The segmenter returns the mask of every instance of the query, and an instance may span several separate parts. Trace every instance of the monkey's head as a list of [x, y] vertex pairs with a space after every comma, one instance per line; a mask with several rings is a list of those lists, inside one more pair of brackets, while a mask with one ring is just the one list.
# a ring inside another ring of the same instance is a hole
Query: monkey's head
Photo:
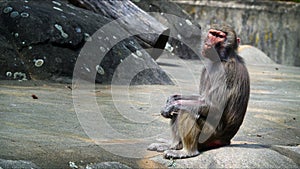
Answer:
[[216, 53], [221, 60], [226, 60], [230, 57], [234, 56], [238, 47], [240, 40], [241, 39], [237, 38], [236, 34], [233, 28], [227, 25], [219, 25], [213, 24], [215, 25], [212, 25], [208, 32], [207, 36], [204, 41], [204, 45], [202, 51], [202, 55], [212, 60], [216, 60]]

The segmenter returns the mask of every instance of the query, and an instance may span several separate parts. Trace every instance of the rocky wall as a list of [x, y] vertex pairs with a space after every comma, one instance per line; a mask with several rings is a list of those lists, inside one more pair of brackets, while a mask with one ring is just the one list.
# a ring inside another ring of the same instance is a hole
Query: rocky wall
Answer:
[[[37, 0], [32, 1], [24, 0], [0, 0], [0, 80], [48, 80], [66, 83], [71, 83], [73, 79], [81, 79], [104, 84], [110, 84], [113, 78], [117, 79], [119, 84], [129, 83], [133, 85], [146, 84], [174, 84], [171, 80], [153, 59], [149, 53], [140, 45], [140, 40], [133, 36], [123, 37], [121, 35], [127, 36], [127, 32], [124, 28], [105, 16], [97, 13], [76, 7], [64, 0], [51, 1]], [[101, 30], [105, 26], [110, 29]]]
[[187, 11], [188, 11], [201, 26], [203, 30], [213, 23], [221, 23], [225, 22], [234, 26], [241, 39], [242, 44], [252, 45], [260, 49], [268, 55], [273, 60], [277, 63], [287, 65], [300, 66], [300, 56], [299, 52], [300, 46], [300, 32], [299, 34], [300, 26], [299, 22], [300, 10], [300, 3], [272, 1], [259, 1], [247, 0], [241, 1], [201, 0], [190, 1], [190, 0], [174, 1]]

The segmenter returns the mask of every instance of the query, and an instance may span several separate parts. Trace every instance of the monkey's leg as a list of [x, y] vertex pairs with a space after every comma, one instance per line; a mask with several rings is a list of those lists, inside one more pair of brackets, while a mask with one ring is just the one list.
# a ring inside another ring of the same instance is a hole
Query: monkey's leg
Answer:
[[179, 131], [178, 118], [178, 114], [175, 115], [177, 116], [174, 116], [171, 120], [170, 125], [171, 123], [172, 136], [173, 140], [172, 138], [172, 143], [169, 149], [175, 150], [179, 150], [183, 148], [182, 146], [182, 142]]
[[178, 116], [178, 132], [182, 140], [183, 149], [181, 150], [166, 150], [164, 153], [164, 157], [168, 159], [188, 158], [191, 157], [196, 156], [200, 154], [198, 150], [198, 140], [200, 132], [201, 131], [197, 123], [197, 120], [188, 112], [184, 112], [182, 110]]
[[169, 141], [165, 139], [161, 139], [157, 140], [161, 143], [153, 143], [149, 145], [147, 149], [151, 151], [165, 152], [163, 151], [172, 149], [177, 150], [182, 149], [182, 143], [178, 132], [177, 115], [174, 115], [170, 122], [172, 133], [172, 141]]

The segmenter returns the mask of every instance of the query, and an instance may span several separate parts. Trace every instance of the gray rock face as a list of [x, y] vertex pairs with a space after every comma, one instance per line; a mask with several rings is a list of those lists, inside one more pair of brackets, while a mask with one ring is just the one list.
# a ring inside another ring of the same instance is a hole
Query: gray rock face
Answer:
[[[83, 9], [77, 8], [69, 4], [65, 1], [45, 1], [38, 0], [34, 1], [4, 1], [0, 2], [0, 54], [0, 79], [14, 79], [18, 80], [35, 79], [50, 79], [65, 82], [70, 82], [73, 74], [73, 70], [80, 52], [87, 42], [93, 42], [93, 35], [99, 28], [112, 21], [112, 20], [105, 17]], [[94, 58], [100, 57], [97, 54], [104, 50], [109, 51], [101, 61], [92, 64], [88, 64], [95, 60], [86, 60], [81, 64], [82, 71], [76, 74], [82, 78], [100, 83], [110, 83], [115, 72], [119, 64], [132, 53], [143, 49], [134, 37], [120, 40], [120, 42], [108, 49], [97, 46], [97, 50], [94, 54]], [[145, 65], [145, 69], [150, 68], [155, 68], [150, 71], [141, 72], [142, 76], [138, 76], [135, 80], [134, 84], [139, 84], [143, 83], [150, 84], [172, 84], [171, 80], [167, 76], [152, 59], [148, 53], [144, 51], [142, 59], [137, 63]], [[91, 71], [100, 71], [92, 77], [89, 75]], [[126, 69], [135, 68], [134, 63]], [[117, 33], [114, 28], [109, 34]], [[103, 42], [109, 37], [103, 37], [102, 42]], [[107, 45], [111, 42], [105, 42]]]
[[300, 10], [300, 3], [273, 1], [255, 1], [251, 0], [235, 1], [223, 1], [219, 0], [213, 1], [206, 0], [198, 1], [191, 1], [187, 0], [185, 1], [177, 1], [184, 9], [190, 13], [193, 17], [201, 26], [203, 30], [207, 29], [210, 24], [225, 22], [231, 25], [236, 29], [237, 33], [241, 39], [241, 43], [245, 45], [251, 45], [257, 47], [269, 56], [273, 60], [277, 63], [288, 65], [300, 66], [300, 58], [299, 47], [300, 36], [299, 32], [300, 28], [299, 20]]
[[28, 161], [19, 160], [13, 161], [15, 160], [8, 160], [0, 159], [0, 169], [40, 169], [40, 167], [39, 167], [33, 163]]
[[54, 75], [60, 76], [68, 76], [72, 75], [73, 67], [80, 49], [84, 44], [86, 38], [96, 31], [98, 27], [108, 22], [109, 20], [87, 12], [73, 8], [64, 4], [59, 5], [51, 3], [51, 1], [41, 3], [37, 1], [12, 1], [8, 2], [1, 2], [1, 21], [0, 25], [2, 41], [0, 42], [5, 45], [0, 45], [2, 65], [1, 66], [1, 78], [6, 79], [19, 79], [18, 77], [8, 76], [6, 72], [10, 72], [14, 75], [18, 71], [26, 75], [26, 79], [47, 79]]
[[178, 5], [176, 3], [164, 0], [148, 0], [146, 1], [134, 1], [139, 7], [148, 12], [161, 22], [170, 28], [171, 32], [170, 31], [169, 43], [167, 49], [179, 57], [185, 59], [199, 59], [200, 50], [201, 34], [201, 28], [199, 24], [188, 14]]

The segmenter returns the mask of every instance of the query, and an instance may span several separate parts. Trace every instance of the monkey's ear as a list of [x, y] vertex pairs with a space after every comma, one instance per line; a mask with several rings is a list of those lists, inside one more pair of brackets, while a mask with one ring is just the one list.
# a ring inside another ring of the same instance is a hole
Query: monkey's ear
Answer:
[[241, 40], [239, 39], [241, 38], [237, 38], [237, 44], [239, 45]]

